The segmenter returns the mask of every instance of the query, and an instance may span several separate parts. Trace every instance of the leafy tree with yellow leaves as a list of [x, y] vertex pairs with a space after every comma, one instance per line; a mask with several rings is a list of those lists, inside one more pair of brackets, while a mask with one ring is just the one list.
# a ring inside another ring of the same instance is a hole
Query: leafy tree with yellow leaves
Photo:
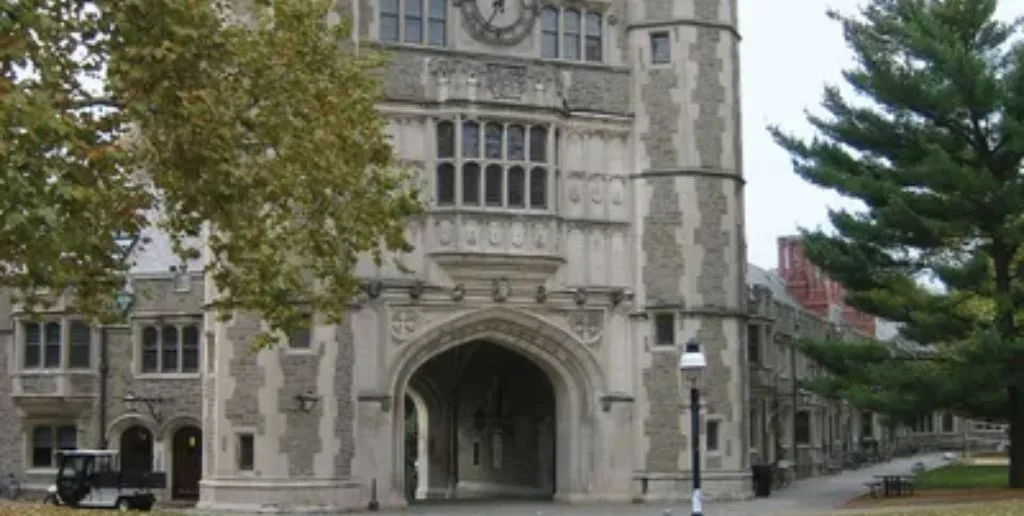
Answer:
[[195, 259], [202, 251], [193, 241], [205, 243], [204, 270], [219, 291], [215, 309], [253, 311], [278, 330], [303, 325], [303, 312], [312, 309], [337, 321], [359, 287], [353, 269], [360, 256], [371, 255], [380, 261], [392, 251], [405, 251], [404, 222], [422, 208], [407, 174], [395, 167], [382, 116], [375, 109], [381, 90], [374, 73], [382, 58], [359, 47], [334, 0], [259, 0], [218, 5], [208, 0], [24, 0], [0, 6], [0, 203], [0, 286], [14, 289], [29, 304], [44, 302], [38, 291], [74, 292], [75, 309], [100, 318], [111, 316], [110, 300], [123, 283], [129, 265], [118, 256], [115, 235], [136, 234], [151, 226], [168, 233], [181, 259]]

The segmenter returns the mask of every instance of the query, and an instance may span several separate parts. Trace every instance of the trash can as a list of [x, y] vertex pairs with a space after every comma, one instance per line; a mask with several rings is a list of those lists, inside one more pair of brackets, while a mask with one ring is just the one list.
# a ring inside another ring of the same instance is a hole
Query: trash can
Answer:
[[755, 496], [760, 497], [768, 497], [771, 495], [772, 481], [772, 470], [771, 465], [767, 464], [762, 465], [756, 465], [752, 466], [752, 477]]

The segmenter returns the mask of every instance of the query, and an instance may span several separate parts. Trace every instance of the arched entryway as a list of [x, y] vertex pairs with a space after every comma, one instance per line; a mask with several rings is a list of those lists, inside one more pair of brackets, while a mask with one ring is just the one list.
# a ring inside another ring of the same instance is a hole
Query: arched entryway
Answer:
[[171, 452], [172, 465], [171, 470], [171, 495], [173, 499], [182, 500], [198, 500], [199, 494], [199, 485], [202, 469], [202, 444], [201, 431], [197, 426], [187, 425], [175, 430], [172, 437]]
[[149, 429], [141, 425], [133, 425], [122, 431], [119, 440], [119, 448], [121, 460], [121, 468], [124, 472], [139, 473], [148, 473], [153, 471], [154, 451], [153, 434]]
[[[416, 424], [415, 404], [410, 396], [406, 398], [406, 491], [413, 494], [418, 475], [426, 473], [430, 491], [449, 499], [486, 498], [551, 498], [554, 494], [554, 469], [555, 439], [553, 423], [555, 416], [555, 393], [546, 373], [521, 353], [485, 340], [470, 342], [435, 356], [420, 367], [410, 380], [414, 384], [428, 383], [434, 387], [433, 403], [425, 403], [429, 419], [425, 429]], [[421, 431], [426, 431], [427, 455], [425, 464], [417, 464]], [[416, 472], [407, 469], [416, 464]]]
[[[421, 394], [429, 410], [428, 466], [429, 490], [432, 498], [552, 497], [558, 500], [582, 500], [593, 496], [589, 490], [602, 482], [595, 473], [598, 397], [604, 386], [603, 372], [586, 346], [565, 332], [531, 315], [510, 308], [485, 309], [437, 326], [405, 346], [393, 369], [395, 399], [404, 401], [408, 389]], [[397, 403], [393, 421], [394, 492], [406, 493], [404, 471], [406, 462], [405, 403]]]

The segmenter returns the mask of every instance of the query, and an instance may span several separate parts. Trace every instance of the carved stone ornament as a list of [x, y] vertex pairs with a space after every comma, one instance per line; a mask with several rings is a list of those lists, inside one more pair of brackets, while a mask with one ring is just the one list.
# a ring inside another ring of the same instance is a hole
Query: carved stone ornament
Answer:
[[409, 293], [410, 299], [415, 300], [420, 300], [425, 290], [425, 287], [422, 281], [417, 281], [409, 288]]
[[599, 204], [603, 202], [604, 198], [604, 189], [603, 191], [604, 183], [603, 178], [599, 175], [592, 175], [589, 181], [589, 187], [591, 202], [594, 204]]
[[381, 294], [383, 286], [381, 281], [377, 280], [365, 283], [363, 286], [364, 291], [370, 299], [377, 299]]
[[583, 342], [591, 345], [599, 341], [604, 332], [604, 319], [602, 311], [592, 310], [578, 310], [570, 314], [569, 319], [569, 325], [575, 335]]
[[486, 74], [486, 86], [492, 97], [497, 100], [518, 100], [526, 93], [529, 84], [527, 67], [499, 64], [488, 64]]
[[492, 296], [495, 302], [504, 302], [510, 297], [510, 286], [508, 278], [499, 278], [492, 281]]
[[465, 286], [461, 282], [453, 288], [451, 295], [451, 300], [458, 302], [463, 300], [465, 296], [466, 292]]
[[536, 302], [543, 303], [547, 300], [548, 294], [546, 287], [543, 285], [538, 285], [535, 296]]
[[399, 340], [405, 340], [415, 335], [419, 327], [420, 317], [416, 311], [406, 308], [400, 308], [391, 312], [390, 322], [390, 326], [393, 337]]
[[525, 228], [522, 222], [517, 222], [512, 225], [510, 232], [510, 239], [513, 246], [518, 248], [523, 246], [525, 238]]
[[533, 224], [533, 236], [534, 244], [537, 249], [545, 249], [547, 242], [547, 229], [544, 224], [538, 223]]
[[447, 220], [443, 220], [438, 223], [438, 242], [443, 246], [448, 246], [452, 244], [453, 239], [454, 227], [451, 221]]
[[574, 290], [573, 297], [574, 302], [578, 305], [583, 305], [586, 303], [588, 295], [586, 289], [580, 287]]
[[622, 205], [624, 201], [625, 181], [622, 179], [614, 179], [610, 184], [610, 200], [613, 205], [618, 206]]

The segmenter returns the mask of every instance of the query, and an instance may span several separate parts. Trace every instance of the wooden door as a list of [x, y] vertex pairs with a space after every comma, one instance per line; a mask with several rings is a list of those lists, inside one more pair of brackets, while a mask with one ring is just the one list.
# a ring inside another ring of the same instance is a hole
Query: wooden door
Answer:
[[121, 434], [119, 447], [121, 460], [121, 470], [126, 473], [151, 473], [153, 468], [153, 435], [146, 427], [136, 425], [127, 429]]
[[199, 494], [199, 482], [201, 477], [202, 463], [201, 430], [193, 426], [187, 426], [179, 429], [174, 433], [172, 446], [173, 454], [171, 493], [172, 498], [182, 500], [198, 500]]

